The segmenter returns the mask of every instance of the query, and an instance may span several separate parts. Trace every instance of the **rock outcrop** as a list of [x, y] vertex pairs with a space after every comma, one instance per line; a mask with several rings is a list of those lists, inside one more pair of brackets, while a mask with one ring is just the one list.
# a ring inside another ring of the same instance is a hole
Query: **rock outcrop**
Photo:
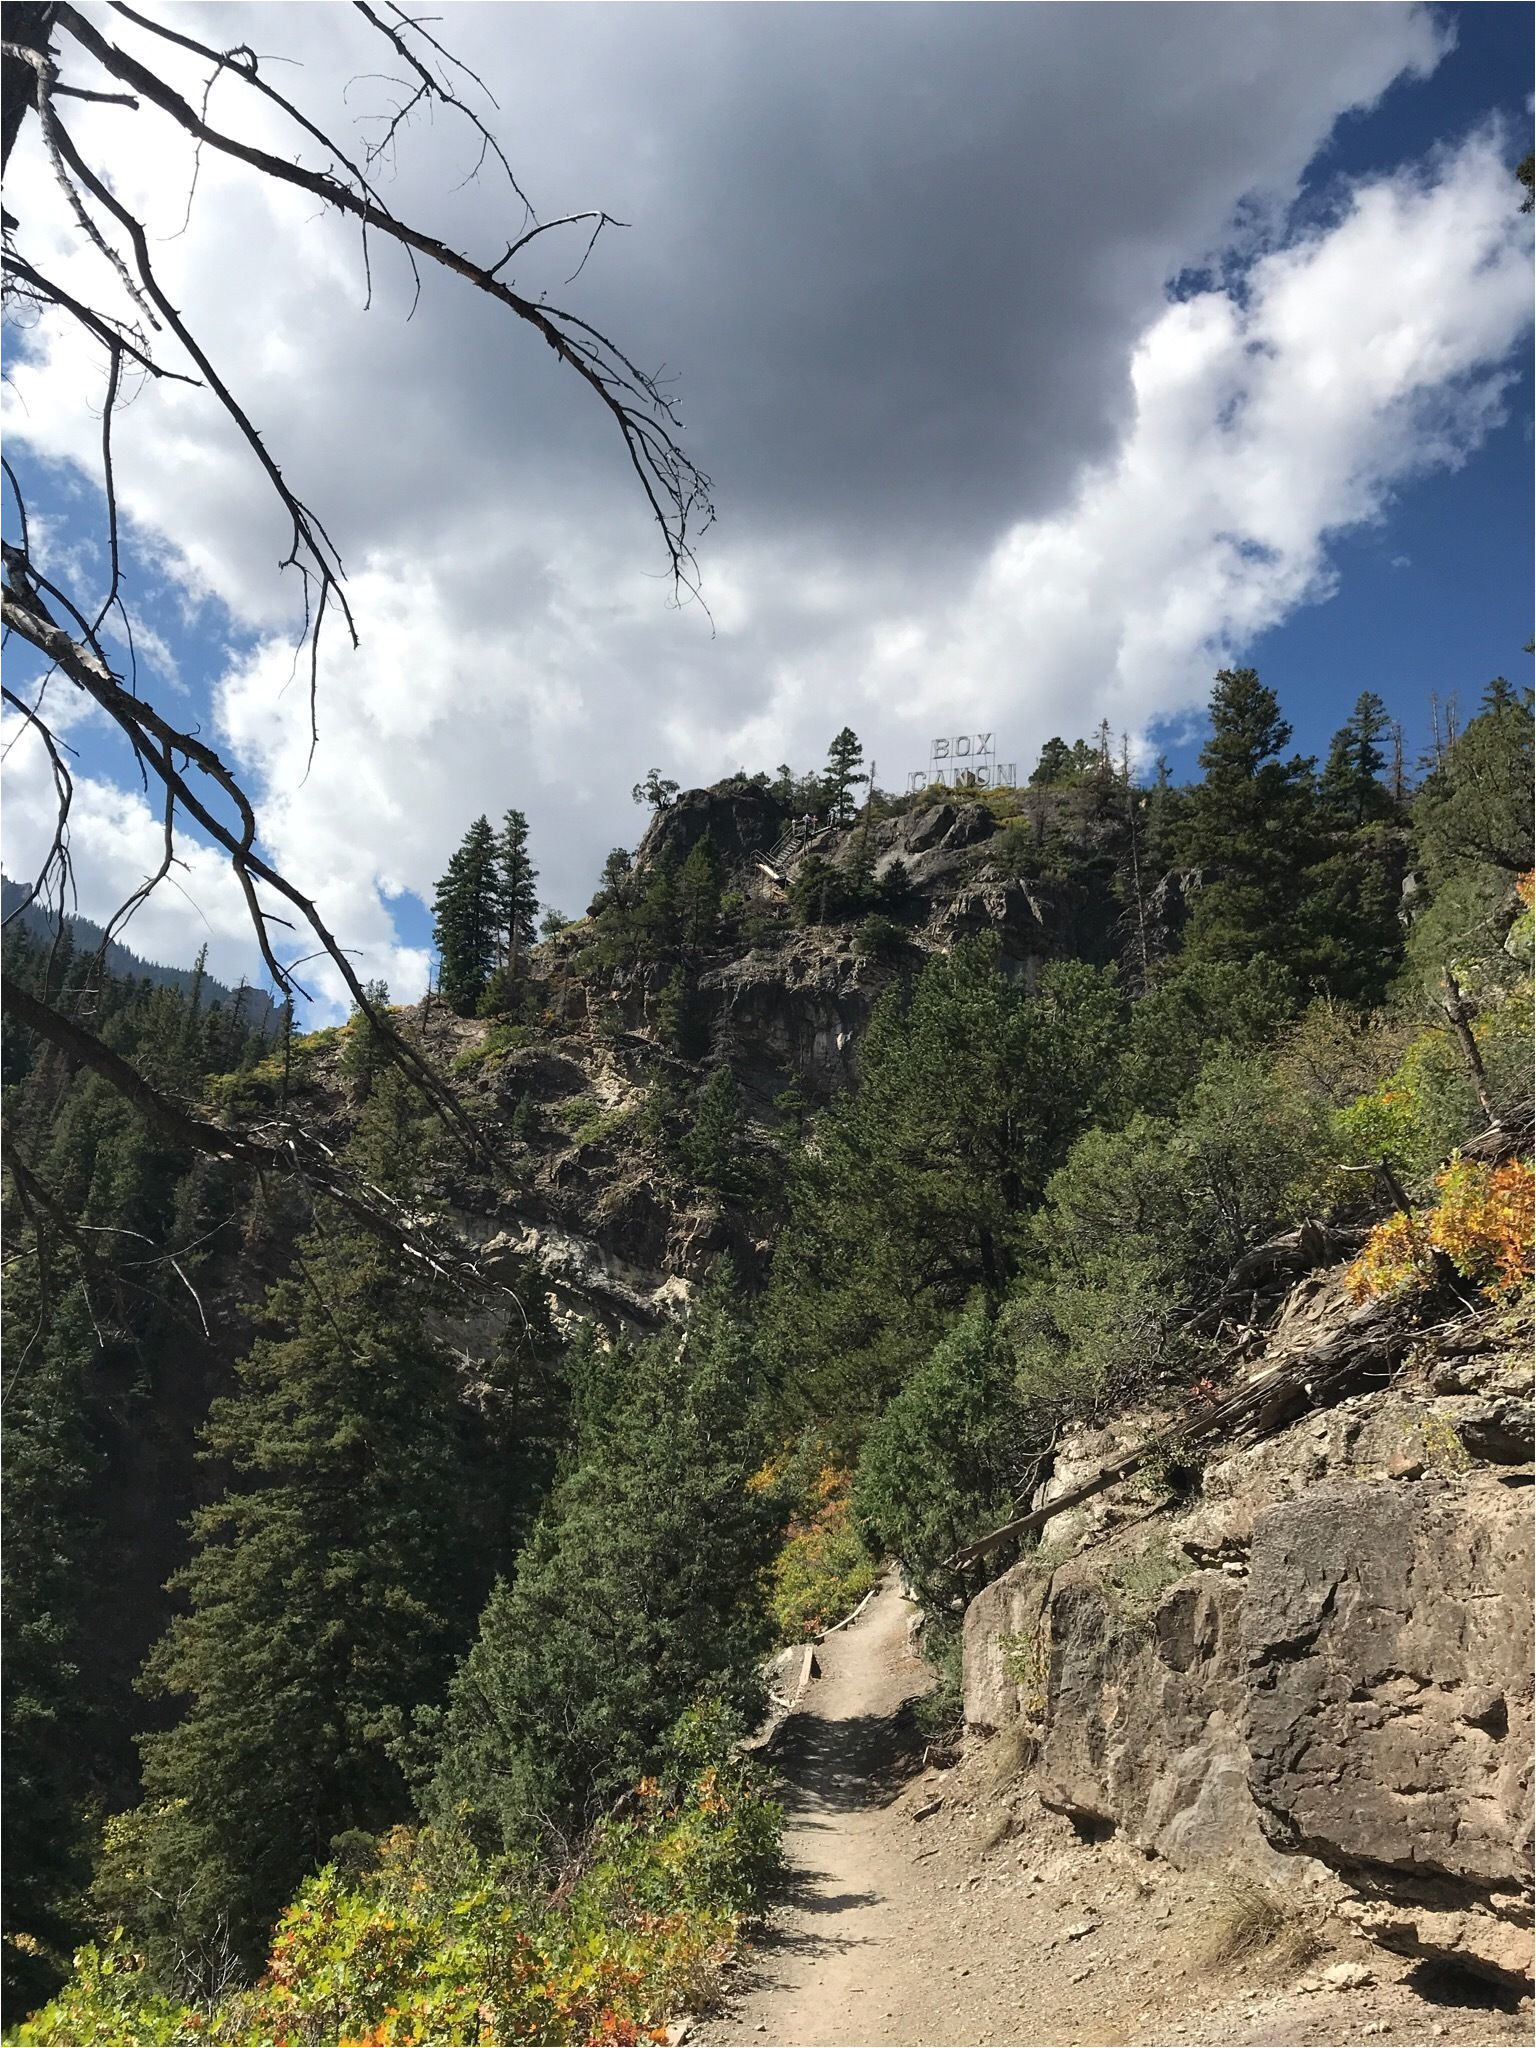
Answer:
[[656, 811], [636, 853], [635, 866], [644, 873], [667, 857], [680, 864], [698, 841], [708, 835], [722, 861], [730, 865], [769, 850], [781, 836], [786, 820], [784, 808], [769, 792], [739, 778], [712, 787], [681, 792], [665, 807]]
[[1427, 1477], [1338, 1485], [1266, 1513], [1256, 1522], [1241, 1621], [1249, 1786], [1270, 1840], [1319, 1858], [1388, 1910], [1365, 1915], [1386, 1941], [1518, 1976], [1529, 1971], [1532, 1712], [1532, 1523], [1529, 1491]]
[[[1523, 1985], [1531, 1974], [1533, 1552], [1527, 1338], [1515, 1332], [1493, 1342], [1473, 1317], [1468, 1352], [1418, 1357], [1402, 1377], [1232, 1450], [1209, 1470], [1193, 1505], [1105, 1500], [1046, 1525], [1043, 1545], [973, 1599], [965, 1619], [966, 1716], [974, 1730], [1013, 1729], [1042, 1801], [1090, 1832], [1116, 1830], [1180, 1868], [1246, 1869], [1273, 1882], [1302, 1874], [1332, 1887], [1337, 1907], [1385, 1946]], [[1338, 1288], [1315, 1278], [1303, 1283], [1276, 1328], [1325, 1325]], [[1103, 1437], [1069, 1448], [1068, 1481], [1118, 1448]]]
[[[532, 1260], [562, 1312], [643, 1324], [674, 1309], [722, 1250], [750, 1274], [765, 1255], [731, 1205], [700, 1194], [664, 1169], [646, 1135], [646, 1108], [662, 1091], [686, 1102], [713, 1064], [728, 1063], [742, 1095], [747, 1149], [767, 1153], [787, 1089], [821, 1105], [857, 1080], [857, 1050], [882, 990], [932, 955], [985, 930], [997, 937], [1005, 970], [1028, 982], [1053, 958], [1113, 958], [1118, 907], [1108, 891], [1055, 875], [1019, 876], [1019, 839], [1037, 840], [1059, 866], [1080, 859], [1097, 877], [1119, 829], [1087, 792], [1028, 792], [1034, 808], [1022, 825], [1004, 830], [986, 803], [959, 797], [922, 803], [899, 814], [794, 837], [783, 805], [761, 784], [736, 776], [713, 787], [682, 792], [652, 817], [634, 859], [641, 880], [665, 863], [678, 867], [706, 834], [720, 857], [723, 883], [736, 904], [716, 940], [693, 951], [687, 965], [693, 1059], [680, 1057], [659, 1026], [676, 960], [593, 970], [582, 959], [594, 940], [591, 925], [579, 920], [533, 954], [526, 1017], [511, 1027], [458, 1018], [434, 1004], [418, 1016], [430, 1048], [501, 1121], [521, 1109], [524, 1137], [492, 1171], [444, 1190], [467, 1235], [512, 1260]], [[906, 942], [871, 954], [859, 944], [859, 923], [798, 926], [789, 913], [789, 885], [812, 853], [837, 866], [858, 857], [892, 882], [890, 910]], [[315, 1099], [344, 1092], [317, 1062]]]

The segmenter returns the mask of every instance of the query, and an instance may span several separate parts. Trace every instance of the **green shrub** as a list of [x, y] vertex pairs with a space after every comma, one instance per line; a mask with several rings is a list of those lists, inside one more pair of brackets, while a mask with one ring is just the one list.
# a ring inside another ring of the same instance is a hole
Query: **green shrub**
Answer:
[[454, 1073], [466, 1072], [483, 1063], [499, 1060], [530, 1043], [536, 1035], [530, 1025], [504, 1022], [492, 1022], [480, 1042], [456, 1056], [451, 1066]]
[[921, 1600], [930, 1605], [948, 1600], [959, 1588], [944, 1561], [955, 1549], [1008, 1517], [1032, 1453], [1025, 1422], [1014, 1396], [1011, 1363], [995, 1343], [990, 1319], [981, 1305], [971, 1307], [890, 1404], [869, 1433], [860, 1458], [854, 1492], [855, 1513], [871, 1550], [901, 1558]]
[[963, 1635], [957, 1618], [947, 1614], [931, 1616], [925, 1631], [924, 1653], [935, 1672], [935, 1682], [916, 1704], [916, 1720], [923, 1734], [936, 1743], [945, 1743], [958, 1739], [964, 1724], [963, 1684]]
[[909, 943], [908, 935], [903, 927], [890, 918], [876, 914], [865, 918], [856, 931], [854, 939], [855, 950], [861, 957], [883, 959], [897, 958], [906, 951]]
[[819, 1474], [811, 1501], [803, 1504], [771, 1569], [770, 1605], [782, 1642], [794, 1643], [816, 1634], [849, 1613], [877, 1581], [879, 1567], [862, 1538], [853, 1515], [848, 1474], [828, 1466]]
[[209, 1077], [204, 1086], [205, 1100], [214, 1111], [234, 1120], [259, 1116], [277, 1107], [281, 1099], [283, 1076], [283, 1061], [280, 1053], [262, 1060], [248, 1069]]
[[351, 1025], [337, 1025], [309, 1032], [296, 1033], [292, 1039], [291, 1056], [294, 1065], [313, 1066], [345, 1045]]
[[[1426, 1178], [1451, 1152], [1484, 1127], [1486, 1120], [1463, 1053], [1449, 1029], [1442, 1024], [1414, 1036], [1391, 1073], [1377, 1087], [1335, 1113], [1332, 1127], [1340, 1163], [1374, 1164], [1384, 1157], [1414, 1178]], [[1483, 1008], [1471, 1025], [1495, 1108], [1507, 1114], [1531, 1100], [1530, 1049], [1532, 1026], [1532, 982], [1527, 975], [1506, 988], [1486, 991]]]
[[550, 1113], [556, 1122], [565, 1128], [573, 1144], [578, 1146], [600, 1144], [615, 1136], [639, 1115], [640, 1104], [633, 1100], [615, 1105], [606, 1105], [589, 1095], [578, 1095], [554, 1104]]
[[715, 1700], [704, 1699], [674, 1727], [660, 1772], [643, 1780], [583, 1844], [572, 1876], [551, 1894], [536, 1870], [504, 1857], [485, 1857], [454, 1832], [398, 1830], [383, 1840], [374, 1869], [348, 1877], [332, 1865], [307, 1882], [277, 1925], [265, 1974], [255, 1986], [202, 2010], [159, 1994], [121, 1942], [79, 1951], [71, 1984], [9, 2037], [22, 2044], [211, 2042], [522, 2043], [635, 2043], [704, 1994], [776, 1865], [782, 1812], [766, 1795], [764, 1775], [736, 1750], [740, 1727]]

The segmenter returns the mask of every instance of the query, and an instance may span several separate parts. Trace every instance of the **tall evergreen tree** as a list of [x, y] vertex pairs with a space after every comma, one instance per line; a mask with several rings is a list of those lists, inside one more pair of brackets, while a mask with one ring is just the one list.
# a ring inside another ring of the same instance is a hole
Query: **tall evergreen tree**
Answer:
[[1038, 761], [1029, 778], [1030, 785], [1037, 787], [1051, 786], [1068, 781], [1073, 775], [1072, 750], [1061, 737], [1057, 736], [1047, 740], [1042, 747]]
[[855, 786], [866, 783], [869, 777], [862, 771], [864, 752], [862, 744], [850, 727], [844, 726], [830, 743], [824, 781], [825, 799], [833, 822], [847, 823], [853, 812], [852, 792]]
[[750, 1175], [742, 1149], [743, 1130], [740, 1094], [728, 1065], [720, 1064], [710, 1076], [697, 1098], [691, 1128], [682, 1145], [683, 1163], [692, 1177], [700, 1184], [721, 1194], [740, 1196], [747, 1192]]
[[722, 891], [719, 860], [711, 837], [706, 832], [692, 847], [679, 872], [677, 884], [678, 908], [682, 941], [685, 946], [696, 949], [709, 943], [716, 935], [719, 923]]
[[5, 1348], [12, 1380], [5, 1413], [6, 1484], [0, 1492], [0, 1604], [6, 1652], [0, 1671], [0, 1773], [5, 1869], [3, 1978], [7, 2017], [14, 2021], [49, 1994], [65, 1974], [70, 1953], [85, 1931], [84, 1899], [93, 1846], [90, 1810], [101, 1792], [99, 1762], [108, 1732], [102, 1726], [102, 1703], [84, 1677], [86, 1592], [101, 1559], [100, 1532], [92, 1507], [105, 1468], [92, 1391], [102, 1362], [75, 1264], [54, 1265], [50, 1282], [62, 1292], [47, 1319], [36, 1260], [17, 1265], [4, 1290]]
[[507, 812], [496, 843], [495, 874], [499, 964], [505, 965], [515, 982], [527, 950], [536, 942], [538, 902], [536, 890], [538, 871], [532, 866], [528, 851], [528, 829], [525, 815], [513, 808]]
[[1114, 974], [1067, 962], [1047, 970], [1034, 996], [999, 973], [996, 942], [980, 939], [928, 963], [904, 1009], [899, 989], [881, 998], [860, 1049], [860, 1085], [823, 1116], [789, 1179], [789, 1220], [777, 1245], [763, 1317], [765, 1352], [792, 1390], [790, 1402], [854, 1437], [940, 1337], [947, 1319], [978, 1287], [994, 1302], [1004, 1294], [1016, 1267], [1022, 1212], [1105, 1100], [1117, 1063], [1122, 1001]]
[[1515, 690], [1502, 676], [1489, 684], [1478, 712], [1448, 750], [1443, 764], [1426, 781], [1413, 803], [1414, 830], [1432, 883], [1461, 871], [1481, 866], [1512, 876], [1530, 871], [1533, 863], [1533, 818], [1531, 796], [1533, 765], [1532, 692]]
[[654, 1030], [661, 1043], [684, 1059], [698, 1059], [707, 1045], [707, 1013], [699, 1001], [695, 978], [679, 963], [656, 997], [653, 1013]]
[[[215, 1405], [205, 1430], [206, 1453], [232, 1473], [229, 1492], [193, 1516], [193, 1557], [177, 1582], [188, 1603], [152, 1656], [146, 1687], [185, 1702], [181, 1720], [143, 1742], [145, 1802], [102, 1879], [108, 1897], [125, 1889], [136, 1935], [164, 1973], [179, 1955], [211, 1956], [225, 1940], [248, 1962], [261, 1954], [269, 1922], [295, 1885], [349, 1831], [373, 1832], [400, 1818], [409, 1801], [392, 1744], [406, 1716], [438, 1695], [472, 1626], [479, 1566], [467, 1537], [460, 1406], [451, 1362], [424, 1330], [424, 1302], [396, 1254], [337, 1214], [301, 1248], [299, 1272], [272, 1290], [263, 1316], [268, 1330], [239, 1369], [237, 1393]], [[374, 1086], [353, 1152], [373, 1180], [405, 1187], [416, 1169], [415, 1099], [393, 1073]]]
[[1431, 890], [1429, 906], [1416, 917], [1407, 947], [1413, 983], [1441, 1002], [1446, 969], [1492, 985], [1506, 980], [1516, 969], [1504, 947], [1519, 906], [1515, 885], [1533, 862], [1532, 779], [1533, 732], [1531, 691], [1516, 691], [1501, 677], [1489, 686], [1479, 710], [1417, 793], [1412, 806], [1412, 823], [1421, 866]]
[[1297, 923], [1303, 874], [1315, 852], [1315, 808], [1311, 761], [1298, 757], [1279, 759], [1292, 734], [1274, 694], [1250, 667], [1219, 671], [1210, 703], [1211, 734], [1199, 757], [1204, 779], [1191, 791], [1181, 829], [1182, 857], [1203, 872], [1184, 944], [1188, 958], [1202, 960], [1242, 960], [1258, 952], [1306, 971], [1306, 948]]
[[453, 1690], [444, 1722], [440, 1765], [426, 1803], [431, 1815], [460, 1822], [491, 1846], [531, 1847], [550, 1824], [569, 1830], [652, 1766], [667, 1730], [703, 1688], [714, 1686], [746, 1704], [757, 1696], [755, 1661], [767, 1639], [759, 1582], [777, 1535], [774, 1512], [747, 1483], [762, 1455], [753, 1421], [751, 1357], [724, 1286], [717, 1281], [700, 1295], [681, 1343], [673, 1332], [636, 1347], [587, 1345], [575, 1364], [579, 1462], [559, 1487], [510, 1580], [497, 1585]]
[[434, 899], [434, 936], [439, 955], [439, 987], [444, 1000], [463, 1015], [472, 1012], [495, 966], [501, 922], [496, 838], [487, 818], [482, 815], [470, 826], [437, 887]]
[[629, 914], [628, 925], [635, 956], [644, 961], [666, 962], [675, 956], [681, 937], [677, 872], [674, 858], [669, 851], [664, 852], [651, 871], [650, 879]]
[[594, 916], [613, 903], [627, 900], [633, 881], [633, 857], [627, 848], [618, 847], [611, 850], [605, 859], [598, 888], [589, 907], [589, 914]]
[[[375, 1077], [391, 1063], [382, 1036], [361, 1008], [357, 1006], [350, 1017], [347, 1038], [339, 1063], [340, 1069], [349, 1079], [360, 1097], [367, 1097]], [[381, 1016], [389, 1010], [389, 986], [383, 980], [375, 979], [364, 984], [364, 993], [373, 1012]]]
[[1382, 778], [1388, 759], [1379, 743], [1390, 734], [1391, 723], [1384, 701], [1373, 692], [1364, 692], [1357, 698], [1349, 719], [1333, 737], [1319, 783], [1319, 794], [1325, 815], [1333, 823], [1354, 829], [1390, 818], [1394, 808], [1391, 794]]
[[[3, 1739], [7, 2006], [23, 2010], [54, 1987], [87, 1929], [84, 1891], [102, 1812], [130, 1799], [137, 1778], [133, 1734], [142, 1714], [131, 1681], [161, 1615], [157, 1597], [177, 1551], [175, 1531], [192, 1476], [189, 1411], [212, 1364], [205, 1340], [181, 1313], [193, 1285], [236, 1207], [227, 1163], [189, 1159], [153, 1134], [101, 1076], [75, 1071], [8, 1017], [5, 1109], [8, 1135], [57, 1210], [86, 1231], [85, 1256], [7, 1182], [4, 1198], [8, 1266], [3, 1304], [7, 1370], [3, 1515]], [[245, 1054], [242, 1027], [183, 987], [95, 971], [89, 998], [95, 1029], [175, 1095], [201, 1085], [217, 1021], [221, 1048], [236, 1065]], [[13, 929], [5, 939], [6, 974], [31, 991], [53, 976], [59, 1001], [80, 981], [68, 943], [57, 952]], [[162, 1251], [176, 1253], [179, 1271], [154, 1260]]]

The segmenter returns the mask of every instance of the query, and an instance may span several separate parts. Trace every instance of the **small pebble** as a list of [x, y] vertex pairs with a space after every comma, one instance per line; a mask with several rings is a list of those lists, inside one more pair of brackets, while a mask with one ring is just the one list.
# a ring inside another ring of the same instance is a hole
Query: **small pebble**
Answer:
[[1374, 1973], [1362, 1963], [1346, 1961], [1334, 1965], [1324, 1971], [1322, 1981], [1328, 1987], [1334, 1989], [1366, 1989], [1375, 1982]]

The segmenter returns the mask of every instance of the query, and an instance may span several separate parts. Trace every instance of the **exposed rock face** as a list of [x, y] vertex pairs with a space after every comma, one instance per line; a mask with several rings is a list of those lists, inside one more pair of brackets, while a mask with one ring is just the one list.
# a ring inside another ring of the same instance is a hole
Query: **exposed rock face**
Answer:
[[1516, 1973], [1529, 1969], [1532, 1710], [1532, 1523], [1528, 1491], [1430, 1481], [1410, 1486], [1386, 1481], [1338, 1488], [1269, 1512], [1256, 1523], [1242, 1623], [1248, 1670], [1249, 1781], [1271, 1840], [1308, 1852], [1397, 1905], [1395, 1945], [1424, 1946], [1411, 1908], [1429, 1908], [1432, 1947]]
[[[965, 1621], [966, 1715], [977, 1730], [1026, 1723], [1040, 1799], [1091, 1829], [1111, 1825], [1178, 1866], [1244, 1867], [1269, 1878], [1328, 1872], [1347, 1913], [1385, 1945], [1521, 1982], [1531, 1973], [1532, 1535], [1530, 1470], [1474, 1448], [1491, 1412], [1506, 1450], [1522, 1383], [1529, 1414], [1530, 1369], [1519, 1354], [1429, 1361], [1415, 1384], [1352, 1397], [1212, 1466], [1196, 1506], [1147, 1522], [1147, 1510], [1096, 1504], [1046, 1528], [1047, 1548], [1026, 1559], [973, 1600]], [[1308, 1281], [1276, 1324], [1282, 1341], [1337, 1299], [1330, 1282]], [[1068, 1476], [1118, 1449], [1097, 1438]]]
[[700, 975], [699, 994], [709, 1007], [716, 1040], [728, 1048], [737, 1080], [763, 1103], [794, 1081], [800, 1081], [811, 1095], [825, 1100], [854, 1079], [854, 1052], [878, 994], [890, 979], [890, 969], [857, 956], [847, 933], [810, 928], [769, 949], [755, 950], [721, 960]]
[[766, 791], [744, 781], [732, 780], [712, 788], [683, 791], [664, 809], [656, 811], [636, 853], [636, 868], [650, 869], [668, 855], [680, 863], [699, 840], [708, 835], [727, 865], [771, 848], [784, 831], [785, 815], [782, 805]]

